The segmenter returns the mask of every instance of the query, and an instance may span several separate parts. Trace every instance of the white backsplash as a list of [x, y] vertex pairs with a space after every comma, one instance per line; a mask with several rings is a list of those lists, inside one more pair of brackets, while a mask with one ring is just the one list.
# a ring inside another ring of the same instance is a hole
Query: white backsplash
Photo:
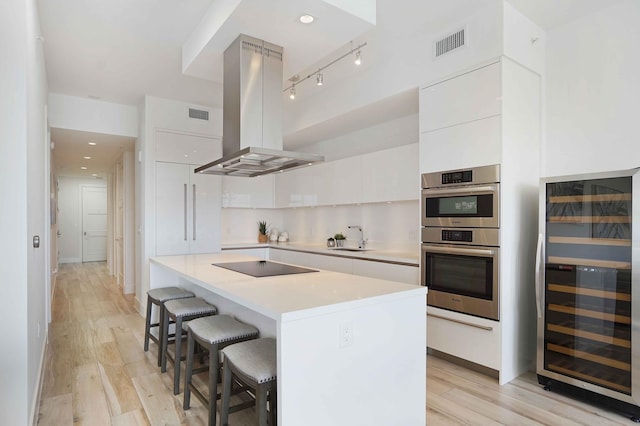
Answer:
[[280, 209], [246, 209], [226, 208], [222, 209], [221, 221], [222, 229], [222, 244], [243, 243], [257, 243], [257, 221], [264, 220], [273, 227], [289, 233], [290, 242], [308, 244], [325, 244], [328, 238], [339, 232], [347, 235], [347, 225], [362, 225], [364, 237], [367, 241], [367, 248], [389, 251], [415, 251], [419, 244], [419, 202], [415, 200], [389, 203], [380, 203]]

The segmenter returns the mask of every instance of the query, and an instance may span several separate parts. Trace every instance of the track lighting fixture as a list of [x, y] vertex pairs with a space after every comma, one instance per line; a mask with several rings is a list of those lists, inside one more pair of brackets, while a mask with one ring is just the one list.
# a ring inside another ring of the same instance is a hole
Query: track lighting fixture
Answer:
[[316, 85], [321, 86], [324, 84], [323, 71], [330, 67], [341, 60], [351, 55], [355, 54], [355, 59], [354, 63], [357, 65], [361, 65], [361, 49], [367, 45], [366, 42], [354, 47], [352, 43], [350, 50], [338, 58], [319, 68], [316, 72], [309, 74], [306, 77], [300, 78], [297, 74], [288, 80], [292, 81], [291, 85], [283, 89], [283, 92], [289, 91], [289, 98], [293, 101], [296, 97], [296, 85], [306, 80], [312, 78], [315, 74], [316, 80]]

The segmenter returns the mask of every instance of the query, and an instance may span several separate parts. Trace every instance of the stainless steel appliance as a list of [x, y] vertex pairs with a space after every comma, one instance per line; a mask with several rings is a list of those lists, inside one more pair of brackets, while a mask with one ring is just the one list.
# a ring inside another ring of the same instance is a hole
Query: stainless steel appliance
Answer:
[[422, 174], [422, 210], [421, 283], [429, 288], [427, 305], [499, 321], [499, 251], [500, 241], [499, 218], [499, 187], [500, 173], [499, 164], [468, 169]]
[[499, 229], [436, 228], [422, 228], [423, 242], [421, 250], [421, 283], [429, 288], [427, 299], [429, 305], [495, 320], [499, 320]]
[[640, 415], [640, 369], [638, 363], [640, 352], [640, 309], [635, 309], [640, 298], [640, 246], [638, 216], [640, 205], [637, 188], [640, 183], [640, 170], [636, 169], [626, 171], [541, 179], [540, 237], [538, 247], [536, 287], [538, 314], [538, 337], [537, 370], [539, 382], [549, 388], [565, 387], [596, 399], [630, 414], [638, 419]]
[[422, 174], [422, 226], [479, 227], [499, 228], [499, 177], [500, 173], [499, 164], [468, 169]]

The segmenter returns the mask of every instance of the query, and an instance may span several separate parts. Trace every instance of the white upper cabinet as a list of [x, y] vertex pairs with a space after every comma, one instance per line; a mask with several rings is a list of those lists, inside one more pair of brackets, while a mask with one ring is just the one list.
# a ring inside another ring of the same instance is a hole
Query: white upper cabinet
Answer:
[[317, 205], [332, 205], [360, 203], [362, 199], [362, 160], [360, 156], [355, 156], [320, 164], [314, 167], [314, 182], [315, 194], [317, 194]]
[[420, 132], [422, 133], [497, 115], [501, 113], [501, 86], [500, 63], [494, 63], [478, 69], [422, 88], [420, 92]]
[[375, 152], [362, 156], [362, 202], [380, 202], [410, 200], [418, 200], [420, 183], [419, 168], [419, 143], [412, 144]]
[[315, 166], [311, 166], [286, 172], [275, 174], [275, 204], [276, 208], [296, 207], [313, 206], [317, 205], [317, 196], [314, 189], [314, 182]]
[[156, 133], [156, 161], [179, 163], [197, 165], [202, 165], [218, 159], [221, 155], [221, 139], [215, 138], [158, 130]]
[[274, 186], [275, 178], [272, 174], [253, 178], [225, 176], [222, 177], [222, 207], [227, 208], [274, 208]]

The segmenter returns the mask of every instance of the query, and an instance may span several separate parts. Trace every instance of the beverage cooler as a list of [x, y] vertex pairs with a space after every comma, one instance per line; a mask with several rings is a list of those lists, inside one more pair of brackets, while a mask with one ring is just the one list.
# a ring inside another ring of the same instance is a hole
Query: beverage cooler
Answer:
[[628, 414], [636, 421], [640, 416], [640, 304], [640, 260], [640, 202], [639, 198], [640, 168], [626, 171], [541, 179], [540, 232], [538, 247], [536, 287], [538, 317], [537, 371], [539, 382], [549, 390], [559, 389], [584, 397], [596, 397], [597, 401]]

